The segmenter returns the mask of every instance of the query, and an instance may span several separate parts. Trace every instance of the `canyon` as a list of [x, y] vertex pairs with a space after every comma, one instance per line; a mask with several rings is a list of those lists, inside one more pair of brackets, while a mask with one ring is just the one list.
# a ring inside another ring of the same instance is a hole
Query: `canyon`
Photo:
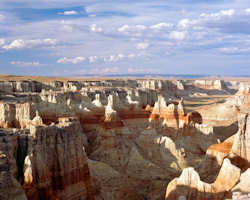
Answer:
[[250, 80], [245, 79], [233, 80], [206, 79], [188, 80], [145, 78], [68, 79], [64, 78], [0, 76], [0, 200], [112, 200], [206, 200], [243, 199], [250, 199]]

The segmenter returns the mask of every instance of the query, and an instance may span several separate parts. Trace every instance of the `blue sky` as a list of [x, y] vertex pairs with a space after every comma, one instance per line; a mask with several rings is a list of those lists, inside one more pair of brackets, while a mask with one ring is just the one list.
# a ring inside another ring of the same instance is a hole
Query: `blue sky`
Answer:
[[169, 74], [196, 74], [219, 75], [250, 75], [250, 0], [244, 0], [139, 0], [135, 1], [127, 0], [30, 0], [0, 0], [0, 74], [33, 75], [60, 76], [78, 76], [90, 74], [104, 75], [109, 74], [134, 74], [138, 73]]

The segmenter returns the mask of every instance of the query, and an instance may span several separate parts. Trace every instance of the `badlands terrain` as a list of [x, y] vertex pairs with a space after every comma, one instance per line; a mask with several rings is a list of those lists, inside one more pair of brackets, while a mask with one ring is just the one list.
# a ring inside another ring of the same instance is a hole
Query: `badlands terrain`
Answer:
[[0, 76], [0, 200], [9, 200], [139, 200], [201, 200], [250, 199], [250, 80], [177, 80], [155, 79], [78, 79], [31, 77]]

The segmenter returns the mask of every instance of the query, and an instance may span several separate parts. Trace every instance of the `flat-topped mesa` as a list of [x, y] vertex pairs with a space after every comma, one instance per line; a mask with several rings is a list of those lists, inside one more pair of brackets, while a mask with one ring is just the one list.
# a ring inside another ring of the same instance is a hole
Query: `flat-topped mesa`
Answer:
[[167, 187], [165, 199], [168, 200], [184, 199], [187, 200], [208, 200], [212, 199], [217, 200], [222, 200], [229, 196], [228, 190], [229, 191], [236, 185], [240, 178], [240, 170], [237, 166], [232, 165], [229, 159], [225, 159], [218, 175], [214, 183], [210, 184], [204, 182], [200, 180], [200, 176], [193, 168], [189, 167], [190, 168], [185, 168], [179, 178], [176, 178], [169, 183]]
[[226, 90], [228, 89], [224, 81], [222, 80], [195, 80], [194, 82], [194, 86], [204, 89], [213, 90]]

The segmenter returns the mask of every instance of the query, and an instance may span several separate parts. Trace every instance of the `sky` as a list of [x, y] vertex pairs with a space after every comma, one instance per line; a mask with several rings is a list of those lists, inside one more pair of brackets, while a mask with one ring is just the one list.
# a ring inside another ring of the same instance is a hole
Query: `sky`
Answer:
[[231, 76], [250, 75], [250, 0], [111, 0], [0, 0], [0, 74], [59, 76], [72, 76], [122, 74], [189, 74], [220, 75]]

